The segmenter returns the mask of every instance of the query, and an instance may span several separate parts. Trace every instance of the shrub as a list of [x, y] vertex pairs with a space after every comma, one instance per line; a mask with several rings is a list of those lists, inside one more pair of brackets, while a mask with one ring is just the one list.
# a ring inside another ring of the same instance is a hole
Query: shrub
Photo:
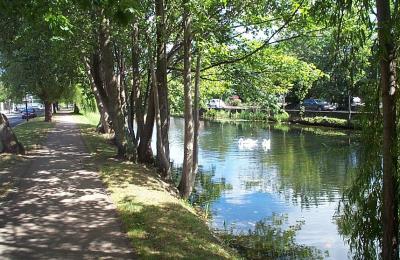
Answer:
[[232, 106], [240, 106], [242, 103], [240, 99], [233, 99], [229, 101], [229, 104]]
[[280, 122], [284, 121], [288, 121], [289, 117], [289, 114], [285, 111], [282, 112], [274, 114], [273, 119], [275, 121]]

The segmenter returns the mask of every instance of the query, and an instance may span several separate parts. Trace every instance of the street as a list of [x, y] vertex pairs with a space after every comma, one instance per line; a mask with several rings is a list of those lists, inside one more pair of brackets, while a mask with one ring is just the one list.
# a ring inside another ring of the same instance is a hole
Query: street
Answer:
[[[25, 121], [26, 121], [26, 119], [22, 119], [22, 114], [18, 112], [18, 113], [11, 112], [13, 113], [9, 114], [11, 113], [4, 113], [7, 117], [9, 121], [11, 127], [14, 127], [19, 124]], [[37, 116], [40, 116], [44, 114], [44, 111], [42, 110], [36, 109]]]

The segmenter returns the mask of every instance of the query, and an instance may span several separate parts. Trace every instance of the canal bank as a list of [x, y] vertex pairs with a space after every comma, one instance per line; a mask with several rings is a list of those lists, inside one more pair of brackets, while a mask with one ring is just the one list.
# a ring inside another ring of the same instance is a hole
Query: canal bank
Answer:
[[[162, 182], [153, 169], [115, 160], [115, 148], [106, 140], [92, 131], [97, 119], [90, 123], [82, 121], [82, 133], [96, 160], [92, 163], [100, 167], [104, 182], [107, 186], [125, 224], [128, 235], [139, 249], [139, 255], [146, 257], [180, 257], [175, 248], [184, 248], [186, 252], [191, 251], [198, 256], [224, 259], [238, 257], [226, 245], [236, 248], [241, 255], [248, 258], [262, 255], [264, 259], [275, 259], [279, 257], [285, 257], [313, 259], [325, 258], [330, 259], [346, 259], [349, 250], [339, 233], [339, 228], [336, 223], [337, 209], [343, 192], [358, 164], [358, 145], [349, 134], [334, 136], [316, 134], [308, 127], [285, 125], [268, 125], [264, 123], [250, 122], [223, 123], [204, 121], [200, 123], [199, 163], [200, 169], [195, 185], [195, 191], [190, 201], [207, 215], [209, 227], [217, 232], [224, 240], [216, 239], [205, 223], [205, 219], [195, 212], [193, 207], [177, 198], [175, 186]], [[170, 150], [175, 172], [180, 172], [183, 155], [184, 119], [171, 117], [170, 140]], [[256, 145], [251, 147], [239, 145], [239, 138], [254, 140]], [[268, 149], [261, 145], [264, 139], [269, 139], [271, 144]]]
[[[355, 172], [359, 162], [358, 150], [359, 146], [357, 138], [353, 136], [351, 131], [336, 135], [315, 134], [314, 129], [320, 129], [320, 127], [280, 124], [269, 125], [264, 122], [222, 122], [201, 121], [200, 126], [199, 160], [200, 168], [192, 201], [208, 213], [211, 227], [228, 235], [227, 239], [231, 246], [242, 249], [256, 241], [266, 241], [251, 252], [255, 253], [274, 246], [269, 252], [281, 252], [282, 248], [289, 248], [284, 254], [301, 258], [301, 254], [307, 253], [307, 260], [320, 257], [330, 259], [346, 259], [349, 249], [340, 234], [340, 229], [336, 222], [338, 206], [351, 177]], [[184, 119], [172, 118], [170, 131], [171, 155], [178, 172], [183, 158], [183, 139]], [[240, 145], [240, 138], [252, 140], [252, 145]], [[270, 140], [270, 147], [263, 146], [264, 140]], [[279, 241], [276, 245], [270, 241]], [[293, 241], [289, 245], [284, 242]], [[307, 249], [300, 252], [299, 248]], [[268, 259], [277, 259], [272, 256]]]
[[89, 115], [88, 117], [80, 116], [75, 117], [80, 126], [82, 136], [86, 145], [91, 152], [91, 163], [89, 167], [95, 167], [100, 174], [112, 200], [116, 206], [125, 231], [129, 238], [137, 256], [141, 259], [240, 259], [237, 254], [217, 237], [208, 227], [205, 218], [186, 202], [180, 199], [175, 186], [162, 180], [154, 168], [115, 159], [116, 150], [115, 146], [111, 144], [106, 135], [100, 135], [94, 131], [98, 121], [98, 116]]
[[363, 114], [356, 112], [350, 116], [351, 120], [345, 118], [349, 117], [348, 112], [340, 111], [306, 111], [302, 113], [298, 110], [289, 110], [286, 112], [274, 115], [269, 115], [262, 112], [243, 112], [233, 113], [222, 110], [218, 110], [210, 109], [201, 113], [203, 120], [218, 122], [264, 122], [268, 123], [275, 122], [285, 124], [296, 124], [308, 126], [312, 126], [325, 127], [348, 130], [361, 130], [361, 126], [360, 124]]

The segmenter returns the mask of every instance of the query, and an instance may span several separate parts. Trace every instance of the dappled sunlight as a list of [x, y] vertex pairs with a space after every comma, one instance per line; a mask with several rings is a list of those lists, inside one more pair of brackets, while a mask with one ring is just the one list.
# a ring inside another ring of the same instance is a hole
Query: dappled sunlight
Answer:
[[84, 152], [85, 148], [81, 140], [79, 130], [69, 120], [70, 116], [56, 116], [57, 127], [49, 133], [47, 144], [30, 155], [33, 162], [30, 168], [30, 172], [20, 176], [17, 191], [11, 193], [1, 201], [0, 224], [0, 251], [2, 257], [15, 259], [40, 258], [75, 258], [79, 259], [96, 258], [113, 259], [134, 257], [128, 242], [121, 230], [121, 225], [117, 219], [115, 207], [111, 202], [96, 172], [89, 170], [91, 166], [87, 160], [91, 156]]
[[136, 252], [140, 258], [150, 259], [235, 259], [234, 255], [223, 247], [221, 242], [212, 235], [205, 221], [196, 214], [194, 209], [185, 202], [179, 198], [178, 192], [175, 186], [162, 180], [156, 172], [155, 168], [145, 166], [119, 160], [115, 158], [115, 148], [111, 146], [106, 136], [94, 133], [93, 126], [89, 126], [84, 120], [77, 118], [82, 122], [81, 128], [85, 143], [89, 147], [91, 152], [95, 151], [92, 165], [101, 169], [101, 178], [106, 185], [122, 219], [127, 234], [131, 239]]

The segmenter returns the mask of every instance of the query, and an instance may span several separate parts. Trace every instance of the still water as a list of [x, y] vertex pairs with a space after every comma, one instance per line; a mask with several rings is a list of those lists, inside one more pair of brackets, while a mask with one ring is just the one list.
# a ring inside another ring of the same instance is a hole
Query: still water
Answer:
[[[194, 200], [210, 212], [210, 225], [216, 229], [227, 229], [237, 233], [246, 232], [254, 227], [256, 222], [277, 215], [285, 216], [287, 220], [283, 224], [283, 228], [302, 222], [302, 226], [296, 236], [296, 243], [316, 248], [329, 253], [329, 259], [346, 259], [348, 255], [348, 248], [339, 234], [335, 219], [335, 214], [344, 189], [349, 183], [351, 174], [357, 166], [357, 145], [352, 143], [350, 136], [329, 136], [317, 134], [311, 131], [316, 128], [291, 127], [249, 123], [239, 123], [235, 124], [210, 122], [201, 122], [199, 137], [199, 161], [201, 172], [196, 183], [196, 192]], [[183, 142], [184, 120], [179, 118], [171, 118], [170, 142], [171, 158], [174, 162], [174, 166], [179, 167], [183, 160]], [[256, 145], [239, 145], [239, 138], [250, 138], [257, 141]], [[270, 147], [262, 146], [263, 139], [270, 140]]]

